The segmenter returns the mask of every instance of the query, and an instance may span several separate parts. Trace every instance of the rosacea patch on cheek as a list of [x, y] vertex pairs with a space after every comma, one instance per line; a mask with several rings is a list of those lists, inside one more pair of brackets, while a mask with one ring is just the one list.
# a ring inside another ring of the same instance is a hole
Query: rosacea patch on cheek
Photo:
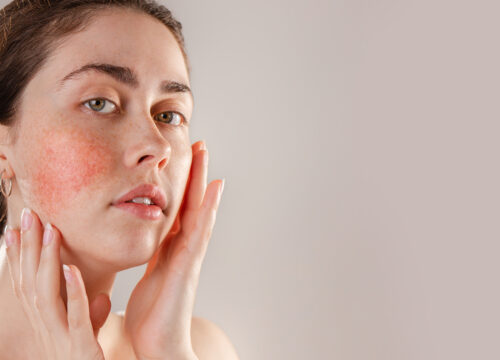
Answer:
[[109, 150], [104, 143], [86, 133], [80, 129], [46, 131], [38, 138], [40, 142], [37, 146], [41, 151], [35, 164], [33, 183], [36, 200], [47, 213], [53, 215], [75, 206], [74, 201], [80, 193], [87, 193], [90, 198], [101, 179], [106, 177], [105, 170], [109, 169], [111, 158]]

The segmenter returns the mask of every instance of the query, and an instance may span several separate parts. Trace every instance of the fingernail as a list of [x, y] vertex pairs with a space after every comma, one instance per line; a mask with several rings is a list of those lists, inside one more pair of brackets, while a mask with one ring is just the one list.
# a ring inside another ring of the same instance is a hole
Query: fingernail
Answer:
[[71, 282], [72, 281], [72, 277], [71, 270], [69, 266], [65, 264], [63, 264], [63, 268], [64, 276], [67, 282]]
[[12, 245], [14, 239], [13, 238], [12, 228], [10, 225], [6, 225], [4, 229], [5, 240], [6, 246], [7, 248]]
[[22, 212], [21, 221], [21, 229], [22, 231], [26, 231], [30, 229], [33, 219], [31, 212], [32, 211], [28, 208], [23, 208]]
[[48, 222], [45, 226], [45, 228], [43, 236], [43, 245], [45, 246], [49, 244], [53, 238], [53, 229], [51, 224], [49, 223]]
[[206, 144], [204, 140], [202, 140], [200, 150], [207, 150]]

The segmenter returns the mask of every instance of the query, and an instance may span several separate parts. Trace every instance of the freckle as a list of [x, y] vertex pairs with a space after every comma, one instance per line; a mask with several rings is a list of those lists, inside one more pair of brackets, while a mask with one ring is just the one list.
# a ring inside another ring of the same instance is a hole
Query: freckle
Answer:
[[[33, 170], [34, 177], [33, 181], [35, 198], [41, 208], [49, 214], [54, 215], [69, 208], [77, 209], [92, 198], [101, 181], [107, 176], [106, 169], [110, 168], [111, 159], [110, 150], [103, 140], [86, 132], [82, 129], [66, 129], [57, 131], [49, 130], [42, 131], [38, 139], [39, 143], [40, 154]], [[75, 198], [83, 201], [81, 205], [74, 205]]]

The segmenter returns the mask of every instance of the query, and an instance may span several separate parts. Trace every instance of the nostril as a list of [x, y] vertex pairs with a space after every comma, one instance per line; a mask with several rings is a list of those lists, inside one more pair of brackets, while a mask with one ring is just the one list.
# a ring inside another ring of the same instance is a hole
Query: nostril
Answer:
[[139, 163], [143, 161], [144, 159], [149, 157], [150, 156], [152, 155], [144, 155], [146, 156], [142, 156], [139, 161]]
[[[152, 159], [156, 158], [152, 155], [144, 155], [146, 156], [142, 156], [139, 160], [138, 163], [142, 163], [142, 162], [146, 161], [146, 159]], [[167, 158], [163, 157], [159, 163], [158, 162], [158, 167], [161, 169], [166, 166]]]
[[166, 162], [166, 161], [165, 157], [164, 159], [162, 159], [158, 165], [159, 168], [161, 169], [165, 166]]

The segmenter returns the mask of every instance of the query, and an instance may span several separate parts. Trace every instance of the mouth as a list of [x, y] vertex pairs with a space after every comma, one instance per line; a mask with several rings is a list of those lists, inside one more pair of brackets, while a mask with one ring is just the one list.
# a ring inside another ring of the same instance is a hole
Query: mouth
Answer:
[[148, 205], [139, 203], [127, 202], [122, 202], [124, 203], [112, 204], [117, 208], [129, 213], [130, 214], [145, 220], [158, 220], [162, 218], [165, 214], [163, 210], [159, 206], [155, 205]]
[[166, 197], [164, 192], [158, 185], [145, 183], [136, 187], [112, 203], [112, 205], [143, 219], [156, 220], [161, 218], [166, 213]]

